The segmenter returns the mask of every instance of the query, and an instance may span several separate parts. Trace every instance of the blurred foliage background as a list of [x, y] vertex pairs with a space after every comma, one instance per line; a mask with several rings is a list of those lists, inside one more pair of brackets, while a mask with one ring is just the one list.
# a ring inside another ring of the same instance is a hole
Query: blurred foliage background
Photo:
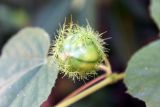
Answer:
[[[148, 0], [1, 0], [0, 3], [0, 53], [2, 48], [9, 38], [15, 34], [19, 30], [27, 26], [37, 26], [45, 29], [49, 33], [51, 38], [53, 39], [57, 29], [59, 28], [59, 25], [63, 24], [65, 17], [68, 21], [72, 15], [73, 21], [83, 26], [87, 25], [86, 20], [87, 19], [93, 28], [101, 33], [107, 31], [103, 36], [103, 38], [113, 37], [112, 39], [106, 40], [107, 45], [105, 46], [111, 50], [106, 54], [109, 54], [109, 59], [113, 68], [113, 71], [118, 72], [123, 72], [126, 66], [129, 59], [134, 52], [146, 44], [158, 38], [158, 31], [157, 27], [154, 22], [150, 16], [149, 6], [151, 2]], [[107, 106], [110, 107], [145, 107], [145, 104], [143, 102], [136, 99], [125, 93], [126, 88], [122, 82], [112, 85], [101, 90], [74, 104], [73, 107], [98, 107], [96, 106], [103, 107]], [[45, 107], [55, 104], [65, 97], [67, 95], [78, 87], [84, 84], [84, 81], [78, 81], [73, 82], [66, 77], [57, 79], [56, 86], [46, 102], [42, 105]], [[104, 73], [100, 71], [99, 75]], [[91, 79], [85, 81], [86, 82], [94, 78], [89, 78]], [[63, 75], [59, 75], [60, 78]]]

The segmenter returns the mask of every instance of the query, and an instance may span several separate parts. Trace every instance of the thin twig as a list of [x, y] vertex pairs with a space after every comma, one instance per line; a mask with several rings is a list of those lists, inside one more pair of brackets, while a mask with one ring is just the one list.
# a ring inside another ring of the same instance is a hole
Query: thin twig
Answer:
[[91, 87], [77, 95], [73, 97], [63, 101], [64, 102], [61, 102], [54, 107], [66, 107], [76, 102], [77, 101], [78, 101], [83, 98], [89, 95], [102, 88], [106, 86], [107, 85], [112, 84], [118, 81], [123, 79], [124, 77], [124, 73], [118, 74], [114, 73], [107, 77], [105, 80], [104, 80]]
[[63, 101], [76, 95], [88, 88], [95, 84], [96, 83], [106, 78], [106, 74], [104, 74], [100, 76], [95, 79], [92, 80], [86, 84], [82, 86], [69, 95], [65, 98], [64, 99]]
[[99, 66], [103, 68], [100, 69], [104, 69], [104, 72], [105, 70], [107, 75], [108, 75], [112, 74], [112, 70], [109, 60], [108, 61], [107, 57], [104, 58], [105, 64], [105, 66], [101, 66], [103, 65]]

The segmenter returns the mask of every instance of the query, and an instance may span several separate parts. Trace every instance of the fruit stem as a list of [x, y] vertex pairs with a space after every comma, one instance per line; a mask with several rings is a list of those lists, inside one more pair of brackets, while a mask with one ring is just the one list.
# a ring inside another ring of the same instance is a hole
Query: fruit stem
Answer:
[[77, 89], [73, 92], [70, 94], [65, 98], [64, 99], [63, 101], [76, 95], [85, 90], [93, 85], [106, 78], [106, 74], [104, 74], [92, 80], [86, 84]]
[[104, 71], [106, 71], [107, 76], [108, 75], [112, 74], [112, 70], [109, 60], [108, 61], [107, 57], [104, 58], [105, 64], [104, 68], [103, 65], [101, 69], [105, 68]]
[[55, 107], [66, 107], [74, 103], [87, 96], [104, 87], [107, 85], [113, 84], [114, 83], [118, 81], [123, 79], [125, 75], [124, 73], [118, 74], [116, 73], [112, 73], [114, 74], [109, 75], [107, 78], [93, 86], [87, 89], [75, 96], [71, 98], [65, 100], [56, 105]]

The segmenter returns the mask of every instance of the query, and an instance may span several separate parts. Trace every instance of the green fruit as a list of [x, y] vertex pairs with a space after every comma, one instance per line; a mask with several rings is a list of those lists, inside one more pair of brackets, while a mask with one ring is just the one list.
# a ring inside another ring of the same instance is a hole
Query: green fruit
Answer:
[[91, 29], [89, 25], [84, 28], [77, 25], [70, 24], [70, 25], [65, 28], [65, 27], [59, 31], [58, 35], [58, 39], [56, 39], [55, 46], [53, 49], [53, 57], [57, 63], [59, 68], [62, 72], [63, 73], [74, 79], [74, 78], [83, 79], [96, 74], [96, 70], [98, 65], [102, 62], [105, 56], [104, 51], [103, 53], [103, 48], [102, 43], [103, 45], [103, 41], [99, 36], [99, 34], [95, 32]]

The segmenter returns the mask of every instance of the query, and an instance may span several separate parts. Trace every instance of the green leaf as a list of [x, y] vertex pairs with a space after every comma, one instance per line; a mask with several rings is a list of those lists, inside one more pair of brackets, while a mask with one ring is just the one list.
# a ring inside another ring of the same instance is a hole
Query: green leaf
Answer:
[[158, 41], [154, 42], [143, 48], [134, 55], [129, 62], [128, 66], [126, 70], [126, 76], [124, 80], [128, 88], [128, 93], [129, 93], [135, 97], [140, 98], [138, 99], [144, 100], [147, 106], [148, 107], [159, 107], [160, 101], [160, 40], [156, 40]]
[[151, 15], [157, 24], [160, 30], [160, 0], [151, 0], [151, 6], [150, 7]]
[[7, 44], [4, 48], [0, 60], [0, 98], [1, 96], [0, 103], [0, 107], [38, 107], [40, 106], [42, 102], [46, 100], [56, 80], [58, 71], [54, 65], [51, 66], [47, 64], [47, 54], [49, 47], [50, 41], [47, 33], [43, 30], [39, 28], [25, 28], [14, 36]]

